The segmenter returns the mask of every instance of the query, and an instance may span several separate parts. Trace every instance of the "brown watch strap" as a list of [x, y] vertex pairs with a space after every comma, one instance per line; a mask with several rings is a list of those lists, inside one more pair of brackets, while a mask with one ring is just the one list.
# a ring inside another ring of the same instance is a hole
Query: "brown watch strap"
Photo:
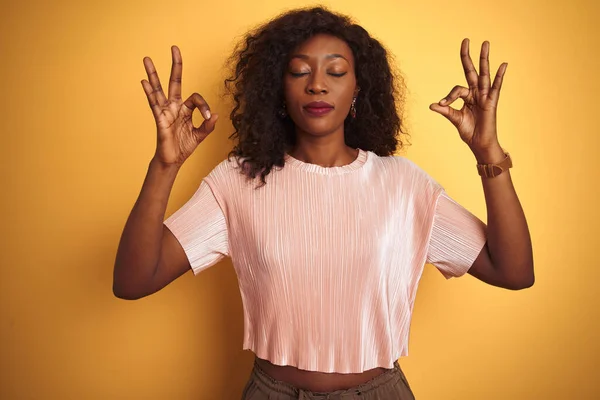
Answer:
[[496, 164], [477, 164], [477, 169], [480, 176], [487, 178], [492, 178], [497, 176], [506, 170], [513, 166], [511, 157], [509, 153], [505, 151], [505, 157], [500, 163]]

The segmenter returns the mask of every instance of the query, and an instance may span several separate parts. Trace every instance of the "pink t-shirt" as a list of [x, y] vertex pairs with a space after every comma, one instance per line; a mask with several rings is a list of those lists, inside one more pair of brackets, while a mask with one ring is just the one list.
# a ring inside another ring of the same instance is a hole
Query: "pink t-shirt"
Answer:
[[486, 241], [485, 224], [446, 195], [443, 188], [413, 162], [401, 156], [380, 157], [369, 151], [359, 150], [359, 156], [349, 165], [328, 168], [306, 163], [287, 155], [284, 169], [274, 168], [266, 178], [266, 185], [257, 189], [257, 181], [247, 181], [234, 160], [224, 160], [205, 177], [193, 197], [164, 222], [183, 246], [195, 275], [229, 255], [237, 274], [244, 312], [244, 348], [277, 365], [290, 365], [304, 370], [343, 373], [357, 373], [377, 367], [392, 368], [395, 360], [408, 354], [409, 329], [417, 287], [426, 263], [434, 264], [447, 279], [465, 274], [482, 249]]

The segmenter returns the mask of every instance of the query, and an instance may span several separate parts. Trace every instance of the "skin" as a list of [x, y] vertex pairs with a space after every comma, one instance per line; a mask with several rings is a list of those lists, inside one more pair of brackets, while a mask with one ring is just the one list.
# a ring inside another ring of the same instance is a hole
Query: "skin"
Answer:
[[[517, 290], [531, 287], [535, 282], [532, 243], [525, 216], [511, 179], [510, 169], [493, 178], [481, 178], [487, 210], [487, 243], [469, 271], [471, 275], [488, 284], [508, 289]], [[492, 84], [490, 79], [489, 56], [490, 43], [486, 41], [482, 44], [479, 61], [479, 75], [476, 70], [469, 54], [469, 39], [464, 39], [461, 45], [460, 55], [468, 87], [456, 86], [439, 102], [430, 105], [430, 109], [444, 116], [457, 128], [460, 138], [468, 145], [479, 164], [499, 163], [506, 157], [498, 139], [497, 124], [497, 116], [498, 102], [503, 80], [507, 67], [507, 63], [502, 63], [498, 70]], [[465, 102], [460, 110], [452, 108], [451, 104], [459, 98]]]
[[[168, 98], [163, 92], [161, 84], [151, 59], [147, 57], [143, 61], [149, 79], [141, 82], [157, 125], [157, 146], [139, 197], [124, 228], [115, 263], [113, 290], [116, 296], [125, 299], [137, 299], [156, 292], [189, 270], [190, 265], [180, 244], [162, 223], [172, 185], [182, 164], [214, 129], [218, 116], [210, 113], [210, 108], [200, 94], [194, 93], [183, 102], [181, 95], [182, 60], [178, 47], [172, 46], [173, 64], [169, 81]], [[317, 35], [296, 48], [284, 77], [286, 110], [296, 125], [296, 146], [288, 152], [297, 159], [327, 167], [347, 165], [357, 157], [357, 151], [344, 144], [344, 120], [348, 115], [352, 99], [360, 93], [354, 72], [354, 60], [350, 48], [342, 40], [326, 35]], [[525, 217], [510, 177], [509, 170], [494, 178], [481, 178], [488, 213], [487, 243], [469, 271], [471, 275], [491, 285], [516, 290], [530, 287], [534, 282], [532, 247]], [[478, 163], [497, 163], [505, 157], [498, 140], [496, 120], [499, 95], [507, 64], [501, 65], [492, 84], [489, 72], [489, 42], [483, 43], [478, 74], [469, 55], [469, 40], [464, 39], [460, 53], [468, 87], [457, 86], [441, 101], [430, 106], [431, 110], [447, 118], [457, 129], [460, 137], [469, 147]], [[386, 370], [378, 368], [358, 374], [333, 374], [305, 371], [289, 366], [277, 366], [258, 358], [259, 365], [272, 377], [312, 391], [331, 391], [351, 387], [367, 381]], [[308, 114], [304, 108], [307, 103], [319, 100], [328, 101], [335, 109], [327, 115], [316, 117]], [[191, 116], [197, 107], [206, 120], [198, 127], [193, 126]], [[458, 111], [450, 106], [459, 98], [464, 99], [464, 106]]]
[[[315, 35], [294, 50], [283, 79], [284, 86], [286, 110], [296, 126], [296, 146], [288, 153], [297, 159], [326, 167], [339, 166], [351, 163], [358, 155], [358, 151], [346, 146], [344, 139], [344, 121], [349, 113], [353, 98], [359, 94], [354, 69], [354, 59], [352, 51], [343, 40], [327, 35]], [[313, 116], [306, 112], [305, 105], [314, 101], [326, 101], [334, 106], [333, 111], [323, 116]]]

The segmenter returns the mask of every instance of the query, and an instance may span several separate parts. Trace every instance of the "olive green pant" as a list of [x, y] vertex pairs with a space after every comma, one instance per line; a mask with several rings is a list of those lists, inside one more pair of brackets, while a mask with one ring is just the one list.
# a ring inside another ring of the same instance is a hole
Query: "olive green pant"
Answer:
[[355, 400], [415, 400], [407, 380], [398, 363], [394, 362], [394, 369], [389, 370], [367, 382], [349, 389], [326, 392], [313, 392], [297, 388], [287, 383], [273, 379], [268, 375], [255, 363], [254, 367], [242, 395], [242, 400], [290, 400], [294, 399], [313, 400]]

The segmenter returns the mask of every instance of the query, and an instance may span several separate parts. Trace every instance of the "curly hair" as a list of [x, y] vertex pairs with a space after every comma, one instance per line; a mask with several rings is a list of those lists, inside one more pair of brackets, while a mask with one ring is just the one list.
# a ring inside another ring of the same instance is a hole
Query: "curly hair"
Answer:
[[360, 91], [356, 103], [357, 118], [347, 117], [344, 123], [345, 142], [347, 146], [374, 152], [381, 157], [391, 155], [404, 144], [398, 134], [406, 134], [401, 118], [402, 108], [404, 101], [404, 84], [401, 76], [390, 67], [391, 60], [384, 46], [359, 25], [354, 23], [349, 17], [332, 12], [323, 7], [288, 11], [249, 32], [236, 46], [228, 61], [231, 74], [225, 81], [226, 93], [232, 97], [233, 107], [230, 116], [234, 129], [229, 139], [237, 139], [237, 143], [228, 155], [236, 157], [243, 172], [250, 179], [254, 179], [259, 173], [262, 184], [266, 183], [265, 178], [274, 167], [284, 167], [284, 155], [295, 143], [295, 128], [292, 119], [278, 116], [284, 100], [283, 78], [290, 54], [299, 45], [316, 34], [328, 34], [342, 39], [349, 45], [355, 59], [355, 74]]

